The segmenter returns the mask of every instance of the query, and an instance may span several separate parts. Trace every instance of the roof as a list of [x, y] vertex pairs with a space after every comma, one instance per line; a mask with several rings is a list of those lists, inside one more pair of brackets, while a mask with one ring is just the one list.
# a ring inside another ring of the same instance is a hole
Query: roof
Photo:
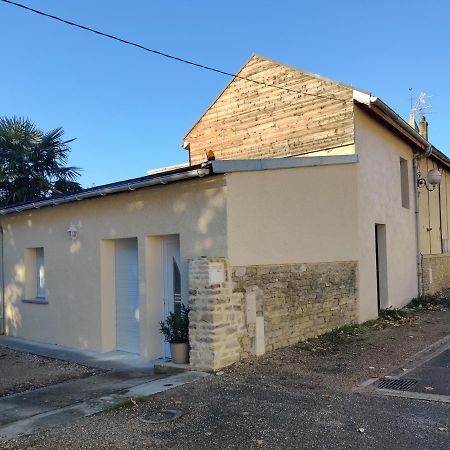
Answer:
[[183, 180], [195, 178], [202, 178], [210, 174], [211, 170], [209, 165], [202, 164], [165, 171], [137, 178], [129, 179], [85, 189], [75, 194], [58, 195], [32, 201], [10, 205], [0, 209], [0, 215], [4, 215], [49, 206], [54, 206], [59, 204], [72, 202], [95, 197], [102, 197], [111, 194], [128, 191], [133, 191], [140, 188], [158, 185], [163, 185]]
[[430, 157], [438, 161], [450, 171], [450, 158], [434, 146], [397, 113], [379, 98], [366, 93], [354, 90], [354, 102], [381, 121], [389, 128], [398, 134], [404, 139], [415, 146], [418, 150], [425, 154], [431, 150]]
[[[259, 58], [273, 63], [305, 74], [352, 90], [354, 97], [354, 102], [369, 109], [391, 129], [397, 126], [401, 128], [406, 136], [403, 136], [421, 150], [426, 151], [431, 147], [432, 151], [431, 157], [443, 164], [450, 170], [450, 159], [441, 151], [424, 138], [413, 128], [405, 120], [378, 97], [373, 97], [370, 91], [362, 89], [313, 73], [291, 66], [257, 54], [253, 54], [241, 67], [236, 74], [237, 77], [253, 58]], [[230, 80], [219, 94], [208, 107], [185, 135], [184, 140], [220, 98], [230, 85], [237, 78], [235, 77]], [[391, 120], [395, 122], [396, 126], [392, 126], [383, 114], [388, 116]]]

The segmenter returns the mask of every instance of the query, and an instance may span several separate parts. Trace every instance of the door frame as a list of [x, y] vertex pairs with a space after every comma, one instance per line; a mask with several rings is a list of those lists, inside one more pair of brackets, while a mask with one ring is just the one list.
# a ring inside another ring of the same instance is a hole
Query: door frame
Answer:
[[[180, 259], [180, 240], [179, 235], [168, 235], [163, 237], [162, 253], [163, 275], [163, 321], [167, 318], [169, 313], [173, 311], [173, 303], [170, 298], [173, 297], [173, 272], [170, 263], [173, 259], [169, 258], [175, 256], [180, 273], [180, 279], [182, 274]], [[170, 345], [164, 339], [163, 348], [163, 357], [166, 358], [170, 357]], [[170, 249], [171, 246], [175, 246], [174, 248]], [[175, 247], [176, 251], [173, 251]]]
[[388, 283], [387, 240], [386, 225], [375, 223], [375, 258], [376, 280], [377, 308], [378, 313], [382, 309], [389, 308]]

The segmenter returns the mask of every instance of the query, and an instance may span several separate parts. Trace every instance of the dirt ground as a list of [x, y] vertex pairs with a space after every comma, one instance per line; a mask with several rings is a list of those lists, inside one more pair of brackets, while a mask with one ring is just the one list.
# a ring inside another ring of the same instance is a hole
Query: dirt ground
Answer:
[[98, 370], [76, 364], [70, 363], [12, 350], [7, 348], [0, 347], [0, 397], [15, 393], [22, 392], [47, 386], [65, 381], [89, 376], [99, 372]]
[[253, 357], [246, 359], [226, 371], [231, 374], [246, 374], [257, 373], [261, 375], [295, 378], [313, 386], [317, 385], [328, 386], [334, 390], [348, 390], [360, 383], [372, 377], [376, 378], [387, 375], [395, 369], [408, 367], [409, 358], [421, 350], [442, 338], [450, 333], [450, 313], [448, 309], [419, 314], [414, 321], [404, 324], [387, 326], [380, 330], [378, 324], [363, 330], [345, 341], [336, 343], [320, 340], [314, 345], [309, 346], [302, 344], [281, 349], [258, 358]]
[[[354, 392], [353, 387], [371, 377], [382, 376], [397, 368], [408, 367], [408, 360], [416, 353], [450, 333], [450, 310], [442, 310], [420, 314], [415, 321], [382, 329], [369, 328], [345, 341], [336, 343], [319, 341], [307, 346], [295, 346], [276, 351], [259, 358], [249, 358], [227, 369], [222, 373], [151, 397], [128, 407], [106, 412], [74, 422], [66, 426], [45, 430], [35, 435], [4, 443], [2, 448], [15, 449], [135, 449], [139, 448], [178, 449], [217, 448], [221, 449], [264, 448], [269, 449], [330, 448], [379, 449], [450, 448], [450, 404], [375, 395], [367, 392]], [[149, 424], [142, 421], [151, 413], [163, 409], [178, 409], [184, 414], [175, 421], [162, 424]]]

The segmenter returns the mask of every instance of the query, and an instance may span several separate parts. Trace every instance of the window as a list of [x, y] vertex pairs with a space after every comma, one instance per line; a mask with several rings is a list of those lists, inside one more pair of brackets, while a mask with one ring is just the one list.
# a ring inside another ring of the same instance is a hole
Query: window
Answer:
[[409, 182], [408, 161], [400, 157], [400, 169], [401, 191], [401, 195], [403, 209], [404, 208], [410, 209]]
[[25, 295], [24, 302], [39, 303], [47, 303], [46, 299], [45, 278], [45, 263], [44, 248], [39, 247], [37, 248], [30, 248], [25, 250]]
[[36, 294], [36, 298], [45, 298], [45, 278], [44, 255], [44, 250], [41, 246], [41, 248], [35, 248], [35, 272], [36, 270], [35, 276], [36, 290], [35, 288]]

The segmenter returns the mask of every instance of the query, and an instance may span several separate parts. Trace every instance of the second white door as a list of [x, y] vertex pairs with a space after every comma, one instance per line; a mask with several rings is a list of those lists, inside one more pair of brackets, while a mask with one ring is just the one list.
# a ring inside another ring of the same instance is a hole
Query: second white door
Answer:
[[[163, 252], [164, 268], [164, 317], [166, 318], [172, 312], [176, 314], [180, 314], [182, 301], [181, 294], [181, 279], [180, 256], [180, 246], [178, 236], [168, 236], [164, 238]], [[165, 342], [164, 349], [164, 357], [170, 357], [170, 351], [169, 344]]]

